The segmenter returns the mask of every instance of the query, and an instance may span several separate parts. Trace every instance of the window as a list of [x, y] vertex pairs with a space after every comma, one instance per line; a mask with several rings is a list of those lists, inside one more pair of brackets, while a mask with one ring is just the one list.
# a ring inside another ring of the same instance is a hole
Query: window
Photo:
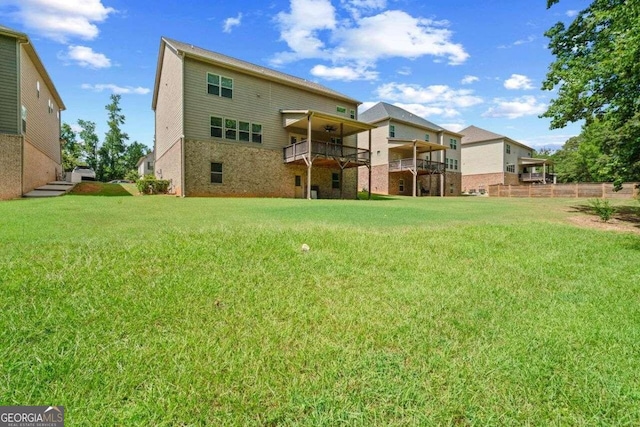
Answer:
[[337, 113], [345, 114], [347, 110], [345, 107], [340, 106], [336, 106], [336, 109]]
[[506, 168], [507, 170], [507, 172], [515, 173], [515, 165], [513, 164], [508, 164]]
[[395, 125], [390, 125], [389, 128], [389, 137], [395, 137], [396, 133], [395, 132]]
[[456, 150], [457, 148], [457, 140], [452, 138], [450, 140], [450, 148]]
[[222, 163], [213, 163], [212, 161], [211, 166], [211, 183], [215, 183], [220, 184], [223, 182], [222, 179]]
[[147, 163], [147, 169], [151, 170], [153, 167], [152, 163], [153, 162], [149, 161]]
[[424, 141], [428, 141], [427, 142], [430, 140], [430, 136], [429, 134], [425, 134]]
[[50, 115], [53, 111], [53, 105], [50, 99], [48, 101], [48, 112]]
[[456, 158], [454, 161], [454, 169], [457, 170], [458, 170], [458, 161]]
[[23, 131], [21, 132], [26, 133], [27, 127], [27, 110], [25, 106], [23, 104], [21, 107], [21, 108], [22, 130]]
[[449, 158], [445, 158], [445, 167], [448, 168], [449, 168]]
[[404, 192], [404, 179], [400, 179], [399, 182], [399, 192], [402, 193]]
[[223, 119], [219, 117], [211, 117], [210, 119], [211, 133], [211, 137], [220, 138], [222, 138], [222, 129]]
[[239, 130], [238, 137], [239, 135], [239, 140], [244, 142], [248, 142], [252, 139], [250, 139], [250, 134], [251, 126], [249, 122], [247, 122], [239, 121]]
[[506, 153], [509, 154], [511, 153], [511, 148], [510, 144], [506, 144]]
[[232, 98], [233, 88], [233, 80], [230, 78], [210, 73], [207, 73], [207, 92], [212, 95], [224, 97], [228, 98]]
[[301, 187], [301, 177], [300, 175], [296, 175], [295, 178], [295, 186], [297, 187]]
[[38, 80], [36, 83], [37, 98], [40, 98], [40, 83]]
[[262, 125], [260, 124], [254, 124], [256, 123], [252, 124], [252, 142], [257, 143], [262, 143]]
[[339, 189], [340, 187], [340, 175], [337, 173], [332, 173], [332, 189]]
[[352, 109], [350, 111], [350, 118], [355, 120], [356, 118], [356, 111]]
[[225, 139], [236, 140], [237, 138], [237, 121], [232, 119], [226, 119], [224, 120], [225, 128]]
[[331, 137], [331, 143], [341, 145], [342, 143], [342, 139], [338, 137]]

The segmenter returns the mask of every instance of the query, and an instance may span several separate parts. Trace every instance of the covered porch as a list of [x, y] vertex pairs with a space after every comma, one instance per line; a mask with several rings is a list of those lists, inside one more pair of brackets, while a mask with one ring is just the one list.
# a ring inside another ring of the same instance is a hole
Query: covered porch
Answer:
[[[356, 134], [369, 131], [369, 141], [371, 141], [371, 132], [376, 126], [352, 119], [313, 110], [281, 110], [284, 128], [296, 136], [291, 138], [288, 145], [283, 148], [283, 161], [287, 164], [307, 166], [306, 193], [307, 200], [312, 198], [312, 172], [313, 166], [339, 170], [340, 176], [339, 182], [341, 198], [343, 193], [344, 177], [344, 170], [364, 166], [369, 169], [369, 182], [371, 178], [371, 154], [370, 144], [367, 149], [357, 147]], [[351, 140], [351, 143], [345, 143], [345, 139]]]
[[416, 198], [417, 194], [418, 176], [423, 175], [440, 175], [440, 196], [444, 195], [446, 164], [442, 162], [432, 160], [432, 153], [437, 152], [445, 151], [446, 147], [442, 145], [422, 140], [413, 139], [413, 140], [389, 138], [389, 173], [410, 172], [413, 180], [413, 185], [412, 196]]
[[544, 184], [556, 182], [556, 176], [554, 173], [554, 165], [552, 161], [548, 159], [536, 158], [523, 158], [518, 159], [519, 182], [524, 183], [540, 183]]

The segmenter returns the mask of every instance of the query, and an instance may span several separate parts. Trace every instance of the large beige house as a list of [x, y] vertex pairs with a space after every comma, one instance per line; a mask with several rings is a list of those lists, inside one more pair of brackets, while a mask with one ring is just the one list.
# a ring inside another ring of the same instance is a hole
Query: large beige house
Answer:
[[37, 187], [58, 179], [62, 172], [60, 134], [61, 112], [65, 107], [50, 77], [27, 35], [0, 25], [0, 199], [7, 199], [19, 197]]
[[474, 126], [470, 126], [459, 132], [463, 135], [462, 142], [462, 188], [464, 192], [485, 192], [491, 184], [514, 185], [537, 183], [550, 183], [554, 181], [554, 176], [550, 173], [551, 161], [543, 158], [533, 158], [533, 148], [504, 136]]
[[460, 141], [462, 135], [445, 129], [419, 116], [401, 108], [381, 101], [359, 115], [359, 119], [376, 126], [371, 132], [361, 133], [358, 142], [360, 147], [371, 149], [371, 168], [359, 168], [359, 186], [378, 194], [403, 195], [424, 195], [455, 196], [461, 194], [461, 172]]
[[357, 194], [357, 167], [369, 165], [369, 150], [357, 147], [357, 134], [375, 127], [357, 120], [358, 101], [318, 84], [168, 38], [161, 38], [152, 107], [155, 112], [155, 173], [157, 177], [170, 180], [173, 193], [184, 196], [241, 196], [317, 198], [355, 198]]

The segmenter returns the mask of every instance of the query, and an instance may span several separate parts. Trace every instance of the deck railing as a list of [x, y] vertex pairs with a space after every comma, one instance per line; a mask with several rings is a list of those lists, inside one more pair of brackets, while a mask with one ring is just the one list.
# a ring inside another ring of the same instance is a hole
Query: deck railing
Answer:
[[[328, 142], [311, 140], [311, 154], [315, 157], [320, 156], [326, 158], [332, 158], [340, 161], [367, 164], [370, 160], [370, 152], [366, 149]], [[283, 157], [285, 162], [291, 162], [303, 159], [308, 153], [308, 144], [307, 139], [284, 147], [283, 152]]]
[[520, 176], [520, 181], [525, 182], [553, 182], [553, 176], [552, 174], [534, 173], [521, 173]]
[[[426, 171], [432, 173], [443, 173], [445, 170], [445, 164], [441, 162], [437, 162], [429, 160], [421, 159], [416, 159], [417, 172]], [[414, 162], [413, 158], [407, 158], [405, 159], [393, 160], [389, 162], [389, 172], [396, 172], [412, 170], [414, 166]]]

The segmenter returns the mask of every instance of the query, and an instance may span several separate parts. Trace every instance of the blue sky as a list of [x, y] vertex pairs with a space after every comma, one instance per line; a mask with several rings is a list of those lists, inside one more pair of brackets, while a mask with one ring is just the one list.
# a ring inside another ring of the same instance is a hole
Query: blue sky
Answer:
[[111, 92], [123, 95], [121, 105], [126, 118], [124, 130], [134, 140], [151, 147], [153, 143], [154, 121], [151, 102], [160, 37], [165, 36], [321, 83], [363, 102], [362, 110], [380, 100], [396, 104], [446, 128], [457, 131], [469, 125], [479, 126], [537, 148], [546, 147], [558, 148], [570, 137], [580, 133], [580, 123], [559, 130], [549, 131], [549, 120], [538, 118], [555, 94], [540, 89], [552, 58], [543, 33], [558, 21], [570, 23], [576, 13], [589, 5], [588, 1], [564, 0], [547, 11], [546, 0], [517, 1], [489, 0], [481, 2], [468, 0], [431, 1], [415, 0], [313, 0], [166, 2], [107, 0], [0, 0], [0, 23], [28, 34], [67, 106], [62, 120], [73, 125], [80, 119], [95, 121], [101, 141], [106, 130], [106, 106]]

